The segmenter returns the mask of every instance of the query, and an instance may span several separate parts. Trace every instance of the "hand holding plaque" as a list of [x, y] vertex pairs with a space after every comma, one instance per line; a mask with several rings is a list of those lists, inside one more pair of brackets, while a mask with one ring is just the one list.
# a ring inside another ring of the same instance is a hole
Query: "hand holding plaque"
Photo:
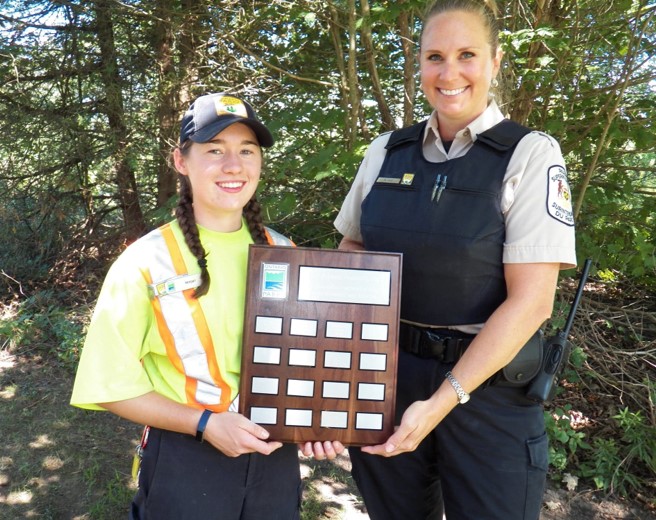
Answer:
[[253, 245], [250, 249], [240, 393], [240, 413], [269, 430], [272, 439], [290, 442], [323, 441], [339, 441], [346, 445], [368, 445], [383, 442], [393, 433], [397, 359], [401, 254], [379, 253]]

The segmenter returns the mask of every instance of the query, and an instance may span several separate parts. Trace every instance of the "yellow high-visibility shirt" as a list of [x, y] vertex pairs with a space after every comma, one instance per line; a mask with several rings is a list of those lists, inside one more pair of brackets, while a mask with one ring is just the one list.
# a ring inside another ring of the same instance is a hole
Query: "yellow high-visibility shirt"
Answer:
[[[97, 403], [112, 402], [133, 398], [155, 391], [177, 402], [188, 403], [185, 391], [185, 375], [176, 368], [167, 354], [166, 347], [159, 330], [149, 292], [148, 283], [143, 273], [153, 262], [151, 247], [145, 237], [129, 246], [111, 266], [102, 287], [87, 334], [76, 376], [70, 404], [81, 408], [102, 410]], [[206, 251], [211, 281], [209, 292], [198, 300], [207, 321], [221, 377], [230, 388], [230, 402], [238, 393], [241, 358], [248, 250], [252, 240], [245, 222], [239, 231], [227, 233], [214, 232], [199, 226], [200, 239]], [[177, 222], [173, 221], [170, 225], [190, 274], [200, 273], [196, 258], [189, 251]]]

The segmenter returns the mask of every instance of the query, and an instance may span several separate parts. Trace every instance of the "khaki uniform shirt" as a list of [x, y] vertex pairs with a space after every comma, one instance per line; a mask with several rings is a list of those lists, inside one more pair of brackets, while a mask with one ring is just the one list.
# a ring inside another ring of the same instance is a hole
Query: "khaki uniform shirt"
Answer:
[[[575, 239], [571, 192], [567, 182], [565, 165], [559, 145], [554, 139], [543, 133], [534, 131], [524, 137], [518, 144], [509, 163], [503, 182], [501, 206], [506, 226], [506, 234], [503, 250], [503, 263], [546, 263], [559, 262], [562, 269], [576, 267]], [[349, 192], [334, 223], [337, 230], [345, 237], [359, 242], [363, 241], [360, 229], [361, 205], [376, 180], [386, 155], [385, 147], [391, 134], [387, 132], [375, 139], [368, 149]], [[428, 161], [437, 163], [464, 156], [472, 146], [478, 135], [505, 119], [496, 104], [492, 102], [482, 114], [465, 128], [458, 132], [447, 153], [438, 133], [436, 112], [432, 113], [424, 135], [423, 154]], [[469, 332], [478, 332], [481, 324], [456, 328]]]
[[[576, 266], [575, 241], [571, 195], [567, 182], [564, 162], [559, 145], [552, 137], [540, 132], [531, 132], [519, 142], [509, 164], [503, 183], [501, 207], [505, 217], [506, 229], [503, 258], [503, 263], [527, 263], [560, 262], [562, 270]], [[378, 175], [386, 154], [385, 146], [391, 133], [386, 133], [374, 140], [367, 151], [351, 188], [335, 221], [335, 228], [347, 238], [362, 242], [360, 227], [361, 204], [369, 192]], [[493, 101], [484, 113], [457, 134], [447, 154], [437, 131], [436, 113], [432, 114], [426, 129], [423, 146], [424, 157], [431, 162], [441, 162], [465, 155], [474, 143], [478, 134], [487, 130], [502, 120], [503, 115]]]

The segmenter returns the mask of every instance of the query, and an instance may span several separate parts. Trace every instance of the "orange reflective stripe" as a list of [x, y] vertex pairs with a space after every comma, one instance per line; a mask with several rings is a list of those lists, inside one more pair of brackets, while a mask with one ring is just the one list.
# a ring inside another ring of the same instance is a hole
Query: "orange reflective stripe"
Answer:
[[[180, 249], [175, 238], [169, 223], [160, 228], [162, 235], [167, 246], [176, 275], [180, 275], [187, 272], [186, 266]], [[192, 404], [196, 402], [197, 380], [186, 375], [185, 382], [185, 391], [187, 398], [187, 402]], [[167, 353], [173, 361], [176, 368], [183, 365], [182, 359], [174, 345], [172, 353], [167, 347]], [[207, 349], [206, 342], [207, 338], [203, 338], [199, 333], [202, 345]], [[185, 293], [185, 298], [188, 304], [190, 302]], [[182, 372], [187, 374], [183, 366]], [[186, 290], [186, 294], [193, 290]], [[211, 338], [208, 339], [211, 343]]]
[[[200, 408], [206, 408], [216, 412], [226, 411], [230, 407], [231, 388], [223, 379], [218, 364], [212, 339], [206, 319], [198, 300], [193, 298], [194, 289], [190, 288], [178, 293], [157, 297], [152, 300], [160, 334], [164, 342], [168, 357], [177, 369], [185, 375], [185, 393], [188, 404]], [[168, 223], [152, 234], [155, 248], [161, 249], [165, 246], [166, 251], [158, 251], [156, 265], [158, 275], [167, 278], [187, 274], [188, 272], [182, 253], [171, 227]], [[188, 332], [193, 324], [195, 335]], [[172, 324], [174, 332], [170, 332]], [[155, 283], [149, 279], [150, 284]]]
[[264, 230], [268, 245], [291, 246], [295, 246], [294, 242], [288, 238], [274, 230], [267, 227], [266, 226]]
[[[152, 298], [151, 301], [154, 311], [159, 334], [165, 346], [166, 351], [169, 358], [175, 367], [179, 372], [184, 373], [184, 367], [180, 358], [175, 349], [175, 341], [166, 323], [159, 300], [158, 298]], [[144, 270], [143, 274], [149, 286], [153, 283], [150, 271]]]
[[[192, 310], [192, 318], [205, 349], [207, 356], [210, 373], [215, 384], [220, 388], [222, 397], [220, 405], [206, 405], [205, 407], [217, 412], [226, 411], [230, 404], [231, 388], [223, 379], [220, 372], [213, 343], [205, 316], [197, 299], [193, 299], [191, 291], [185, 291], [185, 297]], [[193, 379], [194, 385], [192, 396], [197, 396], [199, 391], [197, 379]]]

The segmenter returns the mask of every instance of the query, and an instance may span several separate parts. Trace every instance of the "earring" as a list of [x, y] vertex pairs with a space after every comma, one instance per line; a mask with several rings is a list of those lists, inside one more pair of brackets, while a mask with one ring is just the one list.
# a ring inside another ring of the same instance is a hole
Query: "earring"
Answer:
[[499, 83], [497, 79], [495, 78], [494, 77], [490, 85], [494, 88], [497, 88], [499, 85]]

